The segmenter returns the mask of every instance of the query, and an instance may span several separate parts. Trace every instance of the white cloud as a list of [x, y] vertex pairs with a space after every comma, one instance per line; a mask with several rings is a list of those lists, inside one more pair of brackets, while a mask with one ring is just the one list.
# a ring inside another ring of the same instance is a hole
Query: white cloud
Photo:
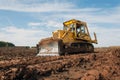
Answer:
[[[24, 3], [27, 1], [21, 0], [23, 1], [15, 0], [10, 1], [12, 0], [6, 0], [4, 1], [0, 1], [0, 9], [9, 10], [15, 11], [30, 12], [41, 12], [56, 11], [60, 11], [65, 10], [74, 6], [72, 3], [67, 3], [69, 2], [66, 3], [65, 1], [61, 2], [55, 1], [57, 0], [42, 2], [28, 4]], [[33, 3], [33, 0], [32, 1]]]
[[40, 27], [45, 26], [51, 28], [49, 27], [54, 28], [59, 28], [63, 26], [63, 24], [59, 22], [51, 20], [45, 20], [47, 21], [42, 22], [44, 21], [40, 22], [30, 22], [29, 21], [28, 26], [35, 27]]
[[110, 28], [95, 26], [89, 26], [90, 33], [92, 36], [93, 37], [92, 31], [93, 33], [93, 31], [97, 33], [98, 44], [94, 46], [100, 46], [98, 47], [105, 46], [103, 47], [107, 46], [105, 47], [112, 46], [117, 46], [115, 45], [119, 46], [120, 44], [120, 39], [119, 41], [120, 37], [120, 34], [119, 36], [120, 32], [120, 28]]
[[62, 23], [60, 23], [56, 21], [51, 20], [47, 22], [46, 25], [46, 26], [51, 27], [58, 27], [56, 28], [62, 27]]
[[[90, 11], [86, 12], [83, 12], [85, 11], [79, 12], [79, 11], [75, 13], [76, 12], [70, 13], [66, 13], [68, 14], [63, 13], [62, 15], [62, 13], [55, 16], [64, 17], [66, 19], [73, 19], [73, 18], [77, 19], [81, 19], [86, 21], [90, 23], [112, 23], [119, 24], [120, 18], [120, 14], [119, 16], [120, 12], [120, 8], [119, 10], [116, 10], [116, 8], [112, 9], [110, 9], [110, 11], [107, 11], [107, 9], [105, 14], [101, 13], [104, 12], [106, 10], [102, 11], [101, 10], [99, 11], [100, 13], [96, 12], [92, 11], [94, 12], [88, 12]], [[111, 10], [113, 11], [111, 14]]]
[[45, 0], [40, 1], [36, 0], [37, 1], [31, 0], [29, 0], [30, 5], [29, 3], [28, 5], [28, 1], [24, 0], [2, 0], [4, 1], [0, 1], [0, 9], [7, 10], [15, 11], [26, 12], [52, 12], [50, 11], [54, 12], [52, 11], [57, 12], [82, 12], [97, 11], [101, 9], [102, 8], [79, 8], [81, 9], [75, 7], [77, 6], [71, 2], [62, 0], [62, 1], [53, 0], [51, 1], [43, 1]]
[[44, 38], [48, 36], [48, 32], [46, 31], [40, 30], [34, 29], [36, 30], [32, 29], [29, 29], [19, 28], [12, 26], [7, 26], [9, 27], [1, 28], [0, 31], [0, 38], [1, 40], [15, 43], [15, 45], [24, 46], [24, 45], [29, 46], [35, 46], [41, 38]]
[[43, 25], [39, 22], [32, 22], [28, 23], [28, 26], [38, 26]]

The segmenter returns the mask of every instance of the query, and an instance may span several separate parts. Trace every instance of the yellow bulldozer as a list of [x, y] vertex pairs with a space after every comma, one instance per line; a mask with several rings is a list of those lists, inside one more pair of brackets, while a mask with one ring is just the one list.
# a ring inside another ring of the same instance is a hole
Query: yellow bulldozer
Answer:
[[95, 39], [93, 40], [91, 39], [88, 29], [86, 22], [81, 21], [74, 19], [67, 21], [63, 23], [64, 27], [63, 25], [63, 30], [57, 30], [51, 33], [53, 34], [52, 37], [46, 38], [41, 40], [37, 45], [37, 54], [38, 52], [37, 56], [56, 56], [68, 54], [74, 54], [83, 53], [90, 52], [94, 52], [94, 47], [92, 43], [96, 43], [97, 45], [97, 41], [96, 34], [95, 32], [94, 35]]

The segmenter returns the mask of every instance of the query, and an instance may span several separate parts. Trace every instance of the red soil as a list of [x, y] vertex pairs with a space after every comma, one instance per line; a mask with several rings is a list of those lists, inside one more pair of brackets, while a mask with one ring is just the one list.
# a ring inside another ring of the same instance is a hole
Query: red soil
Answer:
[[119, 80], [120, 78], [120, 48], [118, 47], [113, 47], [109, 48], [97, 48], [94, 53], [78, 54], [62, 56], [43, 57], [36, 57], [35, 55], [36, 50], [32, 49], [22, 49], [23, 50], [21, 53], [21, 49], [13, 49], [8, 50], [3, 48], [4, 49], [0, 49], [0, 80]]

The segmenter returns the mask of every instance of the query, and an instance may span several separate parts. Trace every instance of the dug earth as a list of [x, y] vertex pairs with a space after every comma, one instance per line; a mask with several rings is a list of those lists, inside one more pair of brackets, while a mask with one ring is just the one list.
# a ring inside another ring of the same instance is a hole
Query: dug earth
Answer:
[[76, 54], [72, 55], [60, 56], [48, 56], [40, 57], [42, 56], [36, 57], [36, 51], [35, 49], [27, 48], [0, 48], [0, 80], [120, 80], [120, 47], [109, 47], [105, 48], [96, 48], [94, 53]]

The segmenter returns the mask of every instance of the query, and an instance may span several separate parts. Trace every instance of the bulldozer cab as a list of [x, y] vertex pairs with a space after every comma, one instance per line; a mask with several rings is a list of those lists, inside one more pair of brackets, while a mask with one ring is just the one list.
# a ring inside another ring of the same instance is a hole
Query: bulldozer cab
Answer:
[[76, 24], [76, 37], [78, 38], [82, 37], [82, 36], [87, 34], [86, 31], [85, 26], [83, 25]]
[[88, 29], [85, 22], [80, 21], [73, 19], [74, 20], [67, 21], [63, 23], [64, 25], [64, 26], [63, 30], [67, 30], [68, 32], [68, 30], [73, 33], [74, 33], [76, 39], [84, 39], [85, 36], [90, 36], [88, 30]]

